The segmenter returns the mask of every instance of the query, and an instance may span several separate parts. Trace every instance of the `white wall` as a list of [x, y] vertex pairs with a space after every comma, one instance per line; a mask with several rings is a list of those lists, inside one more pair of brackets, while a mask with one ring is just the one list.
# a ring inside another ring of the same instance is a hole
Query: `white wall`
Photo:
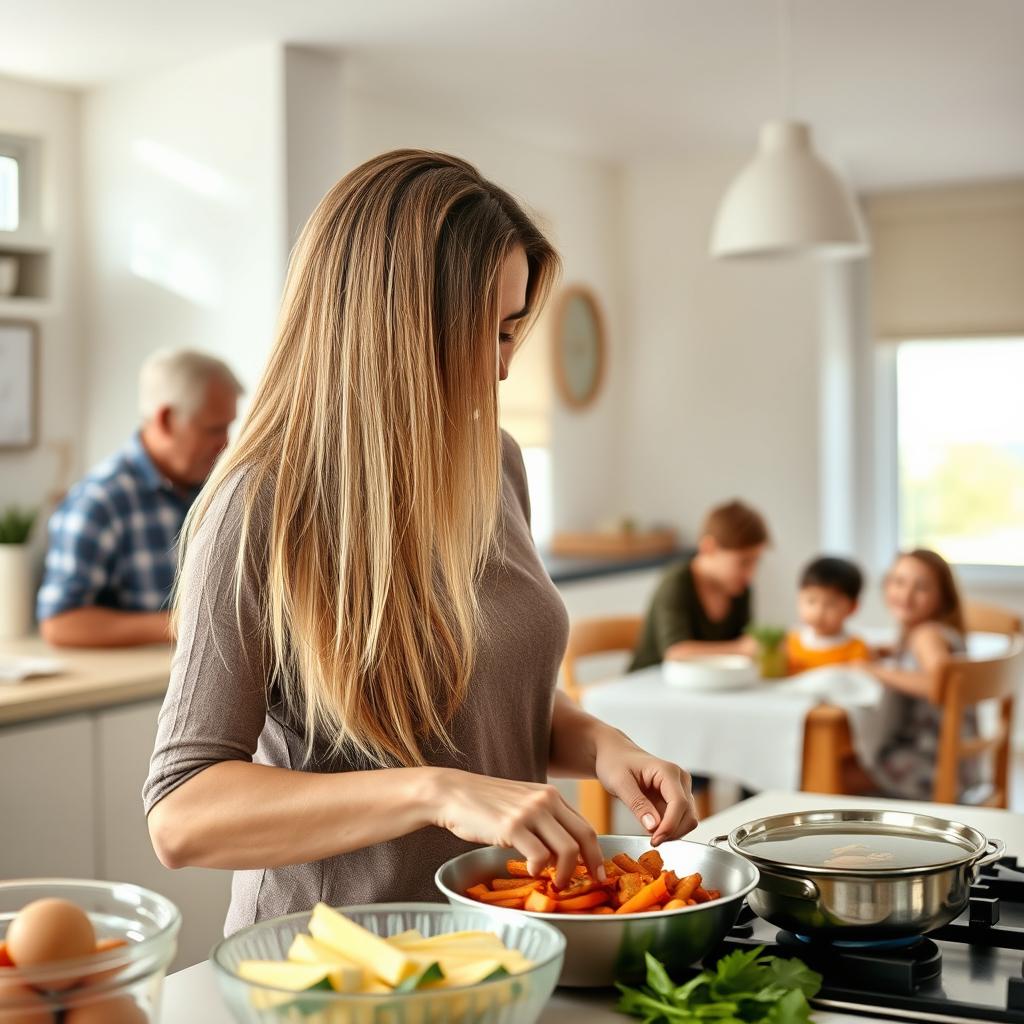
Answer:
[[135, 378], [142, 359], [157, 347], [189, 345], [210, 350], [228, 360], [249, 390], [256, 382], [270, 345], [282, 281], [286, 234], [284, 182], [284, 49], [268, 44], [230, 52], [173, 71], [102, 87], [86, 94], [83, 103], [84, 195], [89, 346], [84, 385], [89, 395], [84, 444], [87, 465], [117, 448], [136, 425]]
[[[26, 505], [38, 505], [69, 482], [65, 475], [78, 470], [78, 440], [82, 410], [81, 365], [83, 344], [80, 300], [76, 275], [79, 257], [79, 100], [74, 92], [0, 77], [0, 132], [41, 139], [41, 197], [42, 229], [52, 241], [51, 287], [53, 296], [42, 316], [24, 316], [39, 323], [39, 426], [37, 447], [21, 452], [0, 452], [0, 507], [14, 501]], [[5, 303], [2, 315], [22, 318], [13, 303]]]
[[[564, 282], [585, 282], [596, 291], [608, 315], [610, 350], [606, 387], [591, 408], [576, 414], [556, 404], [553, 426], [554, 516], [556, 528], [588, 527], [618, 510], [618, 479], [613, 469], [622, 424], [621, 395], [629, 358], [622, 328], [616, 224], [618, 185], [616, 169], [605, 162], [562, 153], [507, 137], [497, 125], [482, 124], [449, 111], [419, 108], [414, 101], [397, 105], [348, 82], [340, 119], [344, 134], [344, 171], [380, 152], [399, 147], [431, 148], [453, 153], [473, 162], [483, 173], [511, 191], [536, 214], [564, 258]], [[529, 346], [547, 344], [542, 330], [528, 341]]]
[[634, 511], [678, 524], [687, 539], [694, 539], [706, 508], [736, 495], [750, 501], [766, 514], [776, 539], [756, 587], [757, 618], [778, 624], [792, 622], [796, 576], [802, 563], [816, 553], [820, 542], [818, 417], [819, 373], [818, 267], [800, 262], [715, 262], [708, 257], [708, 237], [717, 202], [744, 158], [731, 156], [634, 162], [623, 172], [623, 252], [629, 301], [625, 323], [629, 365], [627, 397], [621, 414], [623, 498]]
[[343, 66], [338, 57], [303, 48], [289, 46], [284, 49], [285, 83], [285, 169], [287, 246], [293, 246], [304, 224], [324, 194], [343, 174], [345, 127], [342, 115]]

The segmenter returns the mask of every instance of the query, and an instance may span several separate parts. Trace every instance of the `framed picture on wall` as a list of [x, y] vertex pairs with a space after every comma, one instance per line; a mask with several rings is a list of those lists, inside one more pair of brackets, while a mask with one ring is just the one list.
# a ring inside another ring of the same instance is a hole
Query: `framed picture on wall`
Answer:
[[37, 370], [37, 329], [34, 324], [20, 321], [0, 321], [0, 449], [21, 449], [33, 447], [36, 442], [38, 391]]

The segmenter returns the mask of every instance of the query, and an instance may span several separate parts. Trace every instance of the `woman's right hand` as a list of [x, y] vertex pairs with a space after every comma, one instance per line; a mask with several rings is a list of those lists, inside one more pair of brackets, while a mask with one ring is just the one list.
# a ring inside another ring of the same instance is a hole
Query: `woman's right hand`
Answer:
[[568, 884], [580, 859], [594, 877], [604, 881], [603, 856], [594, 831], [582, 816], [569, 805], [554, 786], [495, 778], [453, 769], [426, 769], [433, 773], [431, 800], [434, 823], [466, 841], [517, 849], [526, 859], [530, 873], [535, 876], [546, 866], [555, 865], [555, 885], [562, 887]]

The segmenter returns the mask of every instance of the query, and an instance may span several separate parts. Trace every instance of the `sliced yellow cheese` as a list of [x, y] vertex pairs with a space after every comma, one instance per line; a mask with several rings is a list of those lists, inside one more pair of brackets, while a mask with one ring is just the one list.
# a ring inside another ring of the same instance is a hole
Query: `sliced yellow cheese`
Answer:
[[409, 942], [422, 941], [425, 937], [416, 929], [409, 929], [393, 936], [389, 936], [386, 941], [394, 945], [402, 945]]
[[333, 949], [345, 959], [360, 966], [391, 986], [396, 986], [417, 969], [416, 963], [401, 950], [353, 922], [321, 902], [314, 907], [309, 924], [309, 930], [313, 937]]
[[332, 988], [340, 992], [359, 992], [367, 979], [364, 968], [346, 959], [330, 947], [305, 934], [296, 935], [288, 952], [288, 959], [293, 962], [326, 966], [330, 971], [329, 978]]

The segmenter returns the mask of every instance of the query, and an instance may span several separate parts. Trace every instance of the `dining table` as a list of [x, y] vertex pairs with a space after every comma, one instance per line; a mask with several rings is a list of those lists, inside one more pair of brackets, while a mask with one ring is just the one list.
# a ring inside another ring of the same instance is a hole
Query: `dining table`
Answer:
[[[834, 794], [845, 793], [850, 763], [871, 764], [889, 735], [900, 713], [900, 698], [860, 668], [843, 666], [819, 669], [780, 679], [752, 678], [739, 688], [724, 688], [711, 680], [706, 688], [675, 685], [670, 668], [659, 664], [583, 687], [580, 701], [585, 710], [621, 730], [646, 751], [683, 766], [694, 775], [731, 780], [755, 792], [768, 789]], [[1005, 648], [1005, 636], [975, 632], [968, 637], [968, 657], [989, 657]], [[872, 644], [887, 638], [878, 629], [867, 637]]]

